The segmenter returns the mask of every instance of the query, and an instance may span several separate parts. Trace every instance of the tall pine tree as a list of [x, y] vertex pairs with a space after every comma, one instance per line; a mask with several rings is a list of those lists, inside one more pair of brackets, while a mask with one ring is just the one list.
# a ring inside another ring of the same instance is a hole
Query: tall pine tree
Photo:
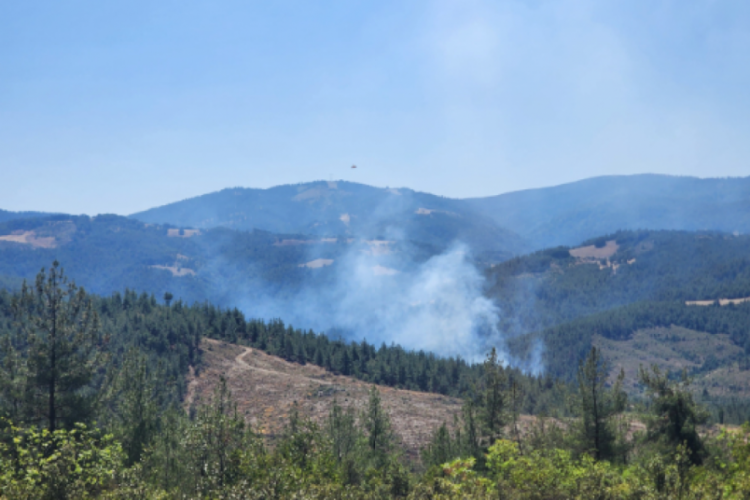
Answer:
[[616, 455], [616, 446], [617, 436], [612, 420], [614, 416], [625, 410], [626, 396], [622, 388], [622, 383], [625, 373], [621, 371], [612, 387], [607, 387], [608, 368], [596, 347], [592, 348], [586, 360], [579, 363], [578, 372], [578, 401], [581, 418], [580, 423], [580, 437], [583, 448], [597, 460], [607, 459], [612, 460]]
[[90, 299], [84, 290], [68, 280], [56, 260], [47, 273], [44, 269], [37, 275], [33, 289], [24, 283], [20, 292], [14, 299], [12, 305], [18, 331], [27, 348], [25, 372], [26, 378], [23, 402], [26, 417], [32, 422], [44, 425], [52, 432], [61, 426], [68, 428], [77, 422], [84, 422], [90, 419], [94, 411], [95, 394], [89, 387], [100, 359], [101, 343], [99, 318]]

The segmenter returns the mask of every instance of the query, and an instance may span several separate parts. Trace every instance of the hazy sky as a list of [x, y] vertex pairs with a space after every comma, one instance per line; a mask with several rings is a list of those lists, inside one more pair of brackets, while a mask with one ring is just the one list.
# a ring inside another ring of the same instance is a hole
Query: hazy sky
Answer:
[[403, 186], [453, 197], [479, 196], [562, 183], [598, 175], [650, 172], [702, 176], [750, 176], [750, 0], [622, 0], [282, 1], [22, 1], [0, 0], [0, 209], [125, 214], [231, 186], [262, 187], [334, 177], [381, 186]]

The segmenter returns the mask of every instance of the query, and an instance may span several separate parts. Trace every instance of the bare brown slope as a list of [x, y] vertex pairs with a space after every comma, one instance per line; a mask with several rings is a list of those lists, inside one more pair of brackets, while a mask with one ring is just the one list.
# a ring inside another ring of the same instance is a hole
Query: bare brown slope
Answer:
[[[220, 376], [224, 375], [235, 400], [238, 404], [238, 410], [257, 431], [267, 435], [278, 434], [286, 422], [294, 401], [298, 403], [299, 411], [322, 424], [335, 398], [342, 407], [354, 406], [358, 411], [366, 404], [369, 390], [372, 385], [349, 377], [336, 375], [316, 366], [291, 363], [254, 349], [204, 338], [202, 343], [204, 366], [199, 376], [190, 376], [186, 405], [195, 404], [209, 397]], [[384, 406], [389, 413], [396, 433], [410, 455], [416, 455], [419, 449], [427, 443], [434, 430], [444, 422], [450, 424], [461, 409], [461, 400], [436, 394], [423, 393], [378, 386]]]

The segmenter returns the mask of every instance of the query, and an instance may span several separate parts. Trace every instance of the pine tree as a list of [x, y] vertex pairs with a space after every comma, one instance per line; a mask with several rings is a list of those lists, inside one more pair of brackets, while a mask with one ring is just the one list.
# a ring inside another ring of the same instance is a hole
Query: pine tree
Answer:
[[493, 347], [487, 357], [483, 365], [484, 371], [484, 386], [482, 416], [484, 427], [484, 433], [490, 440], [490, 444], [502, 435], [502, 431], [506, 421], [505, 415], [506, 411], [506, 403], [505, 386], [506, 378], [503, 368], [499, 362], [496, 349]]
[[684, 372], [679, 382], [671, 382], [669, 372], [664, 373], [656, 366], [652, 366], [651, 372], [641, 367], [639, 371], [640, 383], [644, 385], [649, 398], [651, 415], [647, 422], [647, 440], [659, 446], [665, 454], [670, 455], [674, 453], [678, 446], [684, 445], [690, 454], [690, 460], [695, 464], [701, 464], [705, 454], [705, 448], [702, 440], [697, 430], [697, 426], [706, 422], [709, 414], [695, 402], [689, 388], [691, 381]]
[[421, 454], [422, 460], [427, 466], [440, 465], [446, 463], [459, 456], [459, 452], [457, 448], [457, 443], [452, 437], [445, 423], [443, 423], [435, 432], [430, 442], [425, 449], [423, 449]]
[[225, 378], [222, 375], [214, 391], [211, 403], [200, 408], [194, 422], [188, 428], [183, 450], [193, 484], [186, 484], [196, 492], [208, 490], [213, 488], [220, 489], [238, 479], [241, 456], [241, 451], [255, 447], [254, 436], [238, 412]]
[[26, 361], [19, 350], [16, 346], [17, 342], [13, 335], [9, 334], [4, 336], [0, 342], [0, 352], [2, 355], [2, 361], [0, 364], [0, 403], [4, 416], [16, 422], [22, 420], [23, 416], [26, 380], [27, 380], [27, 370]]
[[133, 349], [127, 353], [120, 369], [108, 386], [106, 397], [112, 417], [112, 430], [122, 445], [127, 457], [127, 464], [131, 465], [139, 461], [144, 450], [154, 437], [157, 429], [161, 399], [160, 380], [164, 383], [166, 375], [159, 366], [156, 371], [149, 370], [148, 361], [144, 355]]
[[518, 421], [520, 414], [520, 408], [519, 408], [521, 397], [521, 389], [515, 377], [512, 377], [509, 383], [509, 388], [508, 392], [512, 424], [512, 430], [514, 437], [520, 448], [521, 444], [521, 439], [518, 425]]
[[612, 419], [616, 415], [625, 410], [626, 396], [622, 389], [622, 384], [625, 372], [621, 371], [614, 385], [610, 388], [606, 387], [608, 372], [607, 364], [602, 361], [599, 350], [593, 346], [585, 362], [579, 362], [578, 373], [578, 401], [581, 418], [580, 438], [585, 451], [589, 453], [597, 460], [605, 459], [610, 460], [616, 456], [616, 442], [617, 438]]
[[464, 425], [463, 441], [459, 440], [462, 449], [461, 456], [467, 456], [474, 457], [480, 465], [484, 460], [484, 455], [479, 440], [479, 435], [476, 414], [476, 407], [470, 398], [464, 402], [462, 409], [463, 427]]
[[334, 400], [327, 422], [326, 430], [331, 443], [333, 458], [341, 465], [351, 458], [355, 451], [361, 435], [355, 424], [356, 419], [354, 411], [350, 408], [345, 410]]
[[37, 275], [34, 288], [30, 289], [25, 282], [19, 295], [15, 297], [12, 306], [18, 330], [28, 346], [26, 392], [24, 400], [28, 417], [33, 421], [46, 424], [51, 433], [61, 425], [69, 428], [76, 422], [86, 422], [94, 412], [95, 394], [86, 390], [91, 382], [100, 359], [101, 345], [99, 318], [90, 299], [84, 290], [68, 280], [56, 260], [46, 274], [44, 269]]
[[393, 441], [394, 437], [391, 428], [391, 423], [390, 418], [382, 405], [379, 390], [374, 385], [369, 392], [369, 396], [368, 403], [361, 418], [362, 424], [366, 434], [368, 449], [375, 462], [378, 467], [382, 466], [387, 460], [393, 445]]

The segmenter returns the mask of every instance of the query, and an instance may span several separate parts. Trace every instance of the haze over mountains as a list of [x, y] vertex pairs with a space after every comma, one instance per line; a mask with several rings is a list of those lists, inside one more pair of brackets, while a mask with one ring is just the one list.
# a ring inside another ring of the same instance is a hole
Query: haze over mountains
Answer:
[[466, 200], [469, 206], [493, 219], [498, 224], [521, 235], [533, 249], [562, 245], [575, 245], [587, 239], [621, 230], [633, 229], [706, 230], [746, 233], [750, 232], [750, 178], [703, 179], [649, 174], [642, 175], [598, 177], [553, 187], [514, 192], [491, 197]]
[[145, 222], [198, 228], [225, 227], [248, 230], [256, 228], [272, 232], [326, 235], [362, 234], [372, 236], [399, 235], [408, 239], [443, 245], [452, 239], [461, 239], [478, 252], [489, 250], [518, 253], [558, 245], [574, 245], [587, 239], [625, 229], [709, 230], [750, 233], [750, 178], [710, 179], [644, 174], [628, 176], [604, 176], [553, 187], [507, 193], [490, 197], [461, 200], [451, 199], [405, 189], [378, 188], [347, 182], [319, 182], [262, 189], [233, 188], [147, 210], [130, 216]]
[[427, 244], [443, 249], [456, 239], [464, 242], [477, 252], [496, 251], [506, 258], [523, 250], [524, 246], [519, 236], [501, 227], [490, 218], [477, 212], [463, 202], [407, 189], [376, 188], [356, 183], [319, 181], [297, 185], [288, 185], [265, 189], [233, 188], [178, 202], [131, 215], [132, 218], [146, 222], [204, 229], [222, 227], [243, 230], [259, 229], [276, 233], [290, 233], [323, 236], [357, 236], [373, 239], [409, 240]]
[[[623, 322], [618, 317], [646, 318], [637, 303], [654, 304], [673, 315], [684, 329], [701, 323], [683, 306], [686, 301], [750, 296], [750, 236], [750, 179], [701, 179], [648, 175], [588, 179], [567, 185], [470, 200], [450, 199], [406, 189], [377, 188], [348, 182], [318, 182], [265, 189], [232, 188], [156, 208], [127, 217], [104, 215], [98, 217], [0, 212], [0, 285], [12, 289], [58, 258], [71, 276], [90, 291], [105, 295], [128, 288], [162, 297], [168, 291], [188, 303], [208, 301], [223, 307], [237, 307], [250, 317], [280, 318], [297, 326], [353, 340], [402, 344], [406, 347], [479, 360], [492, 344], [501, 347], [509, 361], [535, 373], [547, 369], [567, 378], [572, 361], [600, 338], [622, 340], [647, 325], [669, 327], [673, 323], [632, 321], [632, 332], [593, 337], [576, 322], [601, 314], [612, 314], [599, 322]], [[748, 350], [740, 317], [714, 312], [727, 328], [703, 326], [701, 332], [732, 334], [733, 349]], [[567, 350], [567, 357], [558, 357], [551, 347]]]

